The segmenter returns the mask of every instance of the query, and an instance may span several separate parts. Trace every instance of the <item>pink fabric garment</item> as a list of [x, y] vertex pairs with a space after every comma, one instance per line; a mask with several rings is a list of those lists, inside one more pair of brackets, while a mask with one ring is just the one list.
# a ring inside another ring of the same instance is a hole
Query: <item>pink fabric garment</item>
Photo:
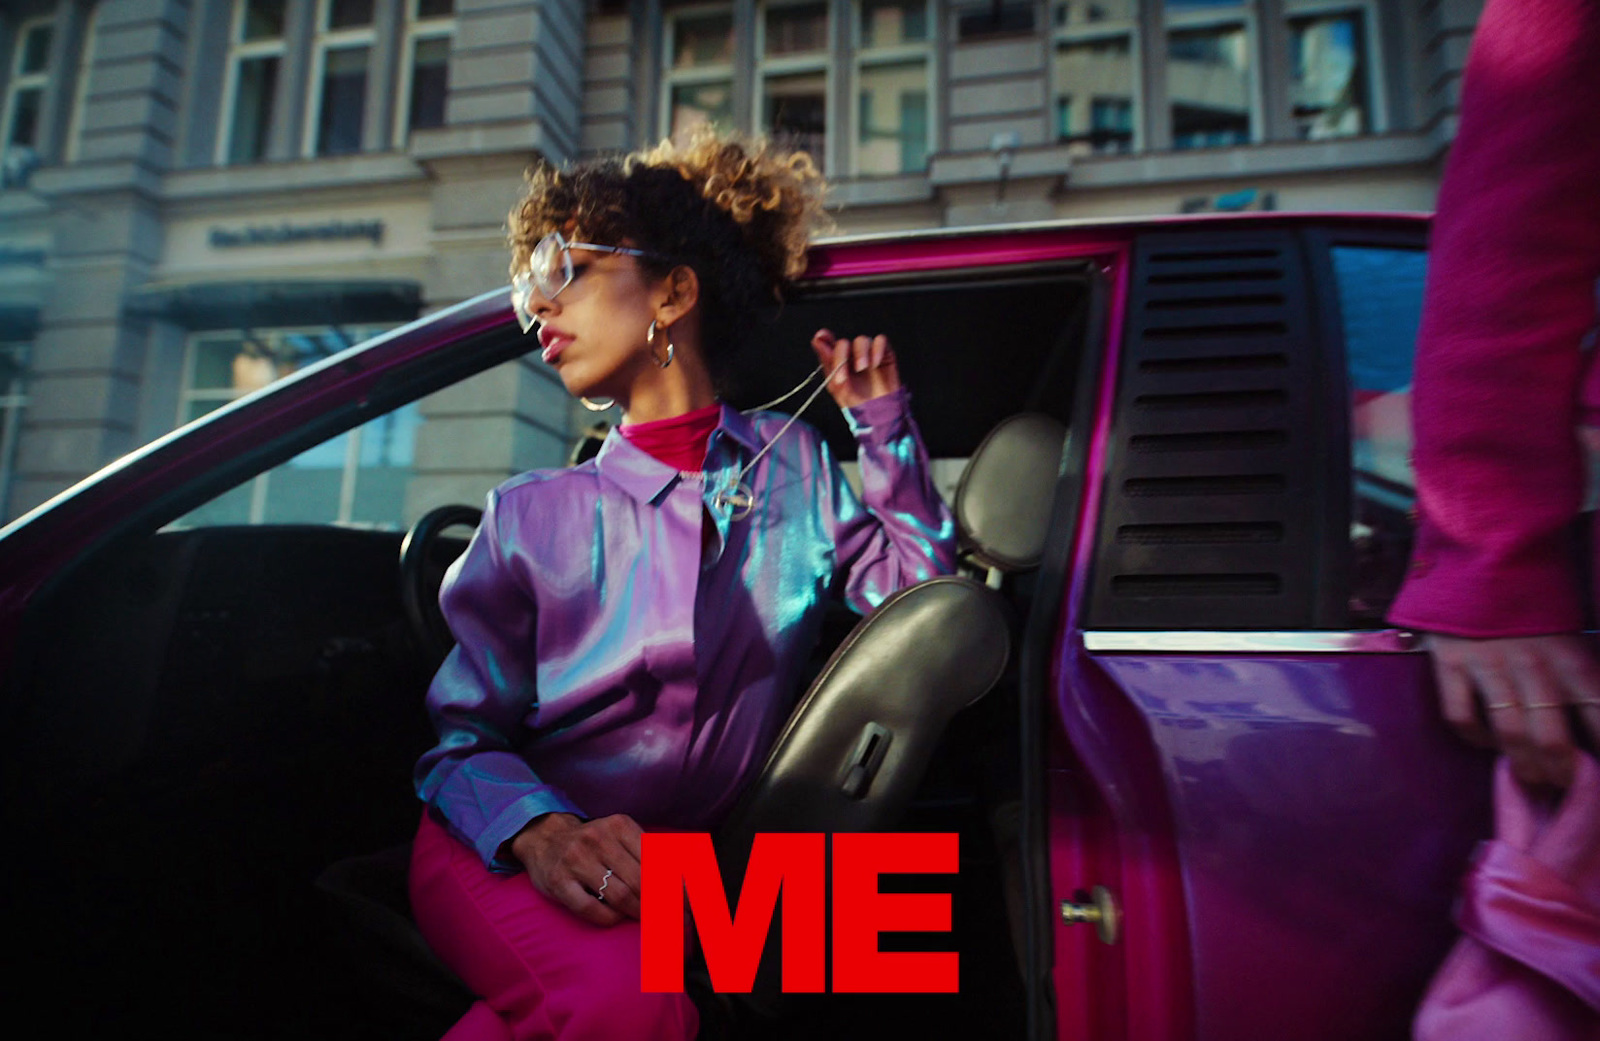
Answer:
[[719, 423], [721, 411], [720, 405], [713, 405], [665, 419], [620, 425], [619, 433], [655, 458], [680, 471], [697, 471], [703, 468], [709, 436]]
[[526, 873], [502, 874], [489, 871], [474, 851], [453, 838], [425, 812], [414, 844], [409, 883], [413, 912], [421, 932], [437, 955], [483, 998], [445, 1035], [452, 1041], [689, 1041], [698, 1033], [699, 1015], [687, 995], [642, 993], [640, 982], [640, 926], [630, 921], [606, 929], [584, 922], [534, 889]]
[[1600, 765], [1581, 752], [1573, 784], [1553, 811], [1534, 802], [1513, 778], [1506, 758], [1499, 761], [1495, 782], [1496, 839], [1481, 846], [1465, 882], [1457, 920], [1464, 934], [1434, 979], [1415, 1019], [1415, 1041], [1600, 1041]]
[[1489, 0], [1478, 25], [1464, 76], [1460, 125], [1440, 188], [1417, 351], [1413, 398], [1419, 527], [1410, 576], [1389, 614], [1394, 625], [1467, 637], [1521, 636], [1581, 630], [1580, 580], [1570, 532], [1584, 489], [1576, 426], [1600, 399], [1579, 400], [1585, 362], [1580, 345], [1596, 323], [1596, 283], [1600, 276], [1600, 139], [1592, 124], [1600, 101], [1600, 0]]

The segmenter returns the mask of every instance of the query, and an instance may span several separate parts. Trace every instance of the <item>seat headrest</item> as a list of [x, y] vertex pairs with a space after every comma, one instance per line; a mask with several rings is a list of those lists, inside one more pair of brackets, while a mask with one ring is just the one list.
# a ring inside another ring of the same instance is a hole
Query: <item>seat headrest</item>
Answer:
[[1068, 434], [1067, 427], [1047, 415], [1024, 413], [1006, 418], [993, 429], [970, 458], [956, 492], [954, 513], [972, 556], [979, 564], [1009, 572], [1025, 571], [1038, 566], [1044, 553], [1054, 496]]

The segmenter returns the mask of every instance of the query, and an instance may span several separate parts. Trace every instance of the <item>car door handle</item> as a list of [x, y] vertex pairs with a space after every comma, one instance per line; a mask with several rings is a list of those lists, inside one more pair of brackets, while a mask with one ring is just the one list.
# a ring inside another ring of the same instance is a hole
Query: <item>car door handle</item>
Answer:
[[1116, 944], [1120, 936], [1120, 908], [1112, 892], [1104, 885], [1095, 885], [1088, 895], [1088, 901], [1064, 901], [1060, 906], [1060, 912], [1064, 923], [1068, 925], [1081, 924], [1094, 924], [1099, 940], [1108, 945]]

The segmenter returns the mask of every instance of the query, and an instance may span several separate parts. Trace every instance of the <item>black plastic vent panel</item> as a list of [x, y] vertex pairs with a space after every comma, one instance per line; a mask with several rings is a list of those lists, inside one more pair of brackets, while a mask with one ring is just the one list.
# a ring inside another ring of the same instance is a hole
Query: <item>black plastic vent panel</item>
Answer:
[[1323, 429], [1316, 410], [1317, 343], [1307, 276], [1298, 240], [1290, 232], [1251, 231], [1220, 239], [1215, 229], [1145, 239], [1136, 251], [1087, 624], [1091, 629], [1304, 629], [1312, 626], [1320, 532], [1319, 509]]

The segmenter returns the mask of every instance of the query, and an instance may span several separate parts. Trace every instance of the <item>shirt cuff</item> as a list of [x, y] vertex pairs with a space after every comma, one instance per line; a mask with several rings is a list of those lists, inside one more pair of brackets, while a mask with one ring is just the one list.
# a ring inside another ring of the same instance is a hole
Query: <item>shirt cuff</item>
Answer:
[[874, 435], [882, 437], [892, 436], [900, 425], [909, 414], [909, 390], [903, 386], [891, 392], [871, 399], [843, 410], [850, 429], [857, 440]]
[[554, 812], [566, 812], [581, 817], [586, 816], [559, 789], [544, 787], [517, 800], [503, 810], [477, 837], [475, 848], [483, 862], [490, 870], [502, 872], [515, 872], [522, 869], [522, 865], [503, 848], [529, 823], [539, 816]]

